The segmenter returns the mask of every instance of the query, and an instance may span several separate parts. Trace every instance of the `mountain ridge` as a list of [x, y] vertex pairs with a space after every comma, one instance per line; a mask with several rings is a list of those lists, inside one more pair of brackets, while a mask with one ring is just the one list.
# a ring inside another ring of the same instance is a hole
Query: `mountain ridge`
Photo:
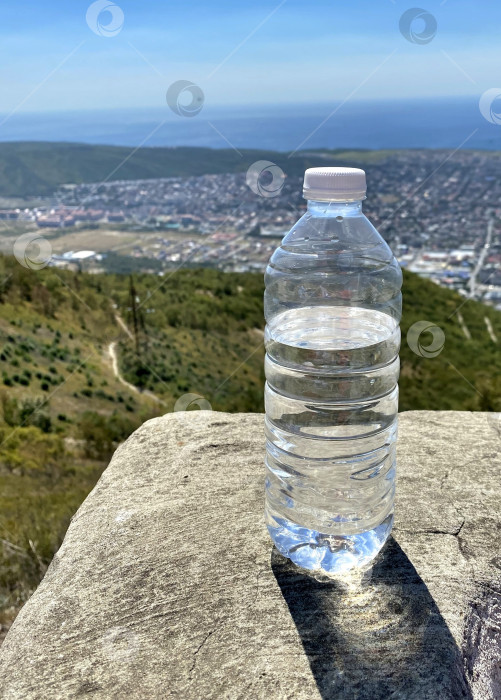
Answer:
[[287, 153], [262, 149], [215, 149], [207, 147], [151, 147], [145, 146], [135, 149], [129, 147], [81, 144], [66, 142], [23, 141], [23, 142], [0, 142], [0, 197], [31, 197], [52, 195], [60, 185], [107, 181], [112, 178], [122, 180], [154, 179], [169, 177], [184, 177], [197, 175], [245, 172], [251, 164], [259, 160], [271, 160], [278, 165], [290, 176], [301, 176], [306, 168], [330, 164], [346, 164], [347, 160], [354, 163], [373, 162], [382, 158], [391, 151], [340, 150], [311, 150], [300, 152], [289, 158]]

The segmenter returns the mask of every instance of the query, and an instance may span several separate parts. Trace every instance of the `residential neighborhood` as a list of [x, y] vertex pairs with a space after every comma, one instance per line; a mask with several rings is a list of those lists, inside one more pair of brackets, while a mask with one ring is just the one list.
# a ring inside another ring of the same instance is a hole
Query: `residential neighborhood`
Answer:
[[[0, 219], [5, 222], [22, 221], [44, 230], [53, 241], [54, 257], [52, 263], [60, 266], [85, 265], [87, 269], [101, 270], [108, 251], [155, 263], [157, 272], [184, 265], [209, 265], [228, 271], [262, 271], [282, 237], [305, 211], [300, 177], [284, 175], [283, 186], [276, 196], [261, 196], [247, 185], [246, 172], [148, 180], [123, 180], [62, 186], [46, 204], [32, 208], [0, 210]], [[390, 245], [402, 266], [445, 287], [455, 288], [463, 294], [501, 308], [501, 160], [495, 153], [466, 151], [418, 151], [396, 151], [363, 165], [367, 173], [368, 195], [364, 211]], [[93, 237], [83, 235], [90, 231], [103, 233]], [[88, 245], [97, 239], [98, 246]]]

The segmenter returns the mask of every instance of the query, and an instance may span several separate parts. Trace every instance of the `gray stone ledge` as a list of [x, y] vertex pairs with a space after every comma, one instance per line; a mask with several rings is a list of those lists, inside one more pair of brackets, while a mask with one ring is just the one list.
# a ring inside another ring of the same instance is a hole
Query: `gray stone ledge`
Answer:
[[6, 700], [77, 698], [115, 699], [204, 698], [328, 699], [332, 698], [444, 700], [462, 698], [493, 700], [501, 697], [501, 586], [500, 520], [501, 424], [488, 414], [456, 412], [410, 412], [400, 415], [396, 525], [391, 540], [369, 576], [363, 582], [322, 583], [302, 574], [273, 550], [262, 521], [263, 487], [263, 419], [262, 415], [194, 412], [167, 415], [146, 423], [119, 448], [101, 479], [74, 517], [63, 544], [37, 591], [19, 614], [0, 651], [0, 697]]

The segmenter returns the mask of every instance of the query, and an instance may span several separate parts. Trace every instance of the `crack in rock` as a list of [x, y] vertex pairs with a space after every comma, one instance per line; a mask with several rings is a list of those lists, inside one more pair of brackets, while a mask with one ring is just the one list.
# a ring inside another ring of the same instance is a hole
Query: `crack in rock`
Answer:
[[216, 630], [214, 629], [209, 631], [193, 654], [193, 662], [190, 668], [189, 673], [189, 678], [191, 681], [193, 672], [195, 668], [198, 654], [211, 636], [213, 635]]

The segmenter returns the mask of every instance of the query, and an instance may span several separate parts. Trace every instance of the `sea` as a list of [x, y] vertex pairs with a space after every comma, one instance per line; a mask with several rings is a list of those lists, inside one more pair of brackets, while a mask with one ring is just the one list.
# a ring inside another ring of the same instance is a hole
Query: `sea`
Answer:
[[214, 148], [253, 149], [266, 149], [285, 152], [314, 149], [413, 149], [424, 148], [501, 150], [501, 126], [481, 114], [478, 97], [357, 101], [297, 104], [205, 106], [194, 117], [175, 114], [168, 105], [146, 108], [28, 113], [17, 112], [0, 116], [0, 141], [58, 141], [127, 146], [133, 148], [144, 146], [197, 146]]

